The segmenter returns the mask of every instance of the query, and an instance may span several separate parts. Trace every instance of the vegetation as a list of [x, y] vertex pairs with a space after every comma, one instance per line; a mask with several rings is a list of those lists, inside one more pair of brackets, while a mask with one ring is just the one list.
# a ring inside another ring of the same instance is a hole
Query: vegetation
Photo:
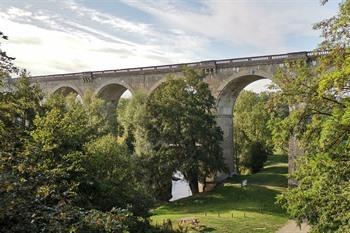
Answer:
[[[1, 232], [35, 232], [39, 231], [52, 232], [106, 232], [110, 231], [117, 232], [129, 231], [134, 232], [145, 232], [149, 223], [146, 218], [148, 211], [147, 197], [130, 177], [124, 178], [132, 172], [130, 161], [126, 156], [126, 146], [116, 142], [116, 138], [110, 135], [100, 136], [95, 124], [89, 124], [89, 114], [83, 106], [72, 98], [65, 100], [58, 96], [52, 96], [44, 105], [40, 105], [40, 110], [32, 121], [28, 117], [16, 121], [21, 125], [23, 120], [27, 126], [20, 131], [21, 136], [20, 145], [17, 141], [7, 140], [9, 151], [1, 150], [1, 199], [5, 201], [1, 208], [0, 222], [3, 227]], [[28, 96], [38, 96], [32, 87], [25, 85], [8, 94], [18, 95], [22, 93], [32, 93]], [[27, 79], [23, 76], [23, 82], [28, 83]], [[123, 192], [123, 188], [128, 190]]]
[[[42, 94], [37, 85], [31, 86], [25, 71], [21, 71], [20, 78], [15, 81], [0, 93], [0, 197], [1, 201], [0, 210], [0, 232], [138, 232], [146, 232], [151, 230], [148, 220], [148, 212], [152, 199], [146, 193], [143, 184], [138, 182], [134, 173], [134, 165], [128, 153], [127, 147], [123, 142], [117, 141], [116, 137], [108, 133], [110, 128], [106, 125], [109, 115], [103, 101], [93, 98], [84, 100], [84, 105], [76, 101], [75, 96], [63, 97], [59, 95], [50, 96], [44, 103], [42, 99]], [[1, 51], [1, 60], [0, 84], [3, 88], [12, 72], [19, 71], [11, 63], [11, 58]]]
[[[120, 109], [116, 111], [116, 103], [108, 103], [91, 95], [85, 95], [82, 104], [73, 96], [52, 95], [44, 101], [40, 88], [36, 85], [30, 85], [26, 71], [17, 69], [12, 63], [13, 59], [0, 49], [0, 232], [160, 232], [170, 230], [170, 223], [184, 217], [192, 217], [198, 220], [201, 226], [196, 226], [196, 231], [241, 232], [272, 232], [286, 222], [286, 217], [282, 209], [275, 205], [275, 197], [287, 188], [285, 156], [270, 156], [262, 172], [230, 180], [210, 193], [198, 194], [198, 181], [205, 185], [207, 178], [225, 170], [221, 147], [222, 131], [216, 124], [214, 115], [215, 101], [202, 75], [192, 70], [185, 70], [183, 78], [179, 79], [171, 77], [148, 97], [140, 93], [131, 100], [121, 103]], [[245, 92], [237, 101], [235, 108], [235, 141], [238, 166], [241, 170], [260, 171], [272, 149], [285, 150], [290, 137], [296, 138], [303, 152], [291, 177], [298, 183], [278, 197], [278, 201], [289, 214], [300, 222], [306, 219], [312, 227], [312, 232], [350, 232], [350, 92], [349, 80], [350, 74], [350, 0], [343, 0], [338, 15], [316, 25], [323, 33], [324, 40], [318, 50], [328, 51], [327, 55], [319, 57], [316, 64], [306, 60], [293, 61], [281, 68], [274, 79], [281, 91], [268, 95]], [[168, 229], [156, 229], [149, 224], [150, 209], [156, 200], [168, 201], [171, 197], [171, 178], [176, 171], [180, 171], [189, 183], [192, 192], [195, 196], [159, 207], [154, 211], [153, 222], [159, 223], [168, 218]], [[19, 74], [19, 78], [12, 82], [9, 76], [14, 73]], [[240, 187], [243, 179], [248, 180], [248, 186]], [[287, 103], [293, 111], [288, 114]], [[1, 32], [0, 39], [8, 39]]]
[[139, 143], [145, 156], [153, 157], [152, 162], [158, 167], [159, 175], [155, 176], [165, 178], [165, 184], [171, 182], [171, 178], [176, 171], [180, 171], [189, 183], [193, 194], [198, 193], [198, 182], [205, 184], [207, 177], [215, 174], [220, 171], [224, 171], [224, 163], [220, 143], [222, 140], [222, 131], [216, 124], [214, 113], [215, 101], [208, 87], [208, 84], [203, 81], [204, 76], [198, 74], [192, 70], [184, 70], [184, 78], [180, 79], [170, 78], [159, 86], [148, 98], [145, 107], [140, 127], [143, 143]]
[[[5, 202], [0, 207], [0, 218], [1, 232], [35, 232], [39, 231], [50, 232], [141, 232], [156, 231], [148, 224], [149, 209], [155, 199], [159, 197], [157, 191], [163, 189], [163, 180], [171, 184], [173, 171], [180, 170], [186, 172], [186, 177], [196, 184], [207, 176], [221, 170], [223, 166], [222, 155], [219, 143], [222, 137], [220, 129], [216, 126], [213, 113], [214, 101], [207, 86], [194, 71], [187, 71], [183, 80], [170, 79], [149, 99], [140, 93], [119, 110], [119, 137], [115, 135], [117, 119], [112, 117], [115, 113], [108, 103], [89, 94], [85, 95], [81, 104], [73, 94], [65, 97], [59, 94], [53, 95], [43, 101], [42, 94], [38, 86], [31, 86], [26, 73], [23, 71], [20, 78], [14, 81], [10, 91], [1, 91], [0, 96], [1, 161], [0, 172], [0, 198]], [[11, 59], [2, 51], [2, 62], [1, 85], [5, 85], [7, 77], [17, 69], [12, 66]], [[175, 141], [169, 139], [174, 128], [167, 132], [167, 126], [172, 125], [177, 116], [181, 119], [180, 132]], [[173, 102], [173, 106], [183, 106], [173, 110], [171, 119], [166, 113], [172, 109], [167, 106], [168, 100], [174, 99], [176, 92], [182, 93], [181, 98]], [[155, 117], [149, 118], [158, 111], [164, 112], [159, 122], [152, 121]], [[148, 127], [156, 122], [162, 131], [153, 131]], [[159, 142], [150, 136], [158, 134], [164, 143], [159, 147]], [[140, 153], [149, 146], [151, 153]]]
[[123, 137], [131, 153], [135, 153], [141, 156], [141, 152], [140, 150], [142, 146], [138, 146], [137, 143], [141, 143], [143, 135], [139, 126], [142, 125], [143, 115], [145, 111], [145, 105], [147, 100], [147, 96], [143, 93], [136, 93], [132, 99], [121, 99], [117, 111], [119, 127], [119, 135]]
[[[177, 228], [180, 219], [189, 218], [199, 219], [199, 227], [194, 227], [193, 232], [218, 232], [222, 233], [237, 232], [243, 233], [260, 232], [274, 232], [287, 222], [287, 217], [281, 207], [275, 204], [275, 197], [286, 189], [287, 185], [287, 175], [288, 169], [287, 160], [287, 156], [277, 155], [270, 155], [264, 169], [259, 173], [237, 177], [229, 181], [210, 192], [201, 194], [172, 202], [159, 207], [153, 211], [152, 221], [154, 225], [162, 225], [166, 219], [170, 219], [174, 228]], [[241, 188], [241, 181], [247, 179], [247, 186]]]
[[292, 177], [297, 181], [297, 187], [290, 189], [279, 198], [279, 202], [285, 207], [291, 216], [301, 221], [305, 218], [312, 227], [312, 232], [350, 232], [350, 198], [349, 194], [350, 186], [350, 147], [350, 107], [349, 88], [350, 66], [349, 45], [350, 39], [349, 33], [350, 17], [350, 0], [345, 0], [340, 6], [339, 14], [316, 25], [317, 29], [322, 29], [324, 40], [319, 49], [329, 51], [329, 55], [319, 58], [317, 66], [310, 67], [307, 61], [300, 61], [291, 64], [277, 75], [276, 82], [280, 84], [282, 91], [279, 96], [280, 100], [291, 104], [295, 108], [288, 118], [284, 120], [281, 132], [286, 130], [290, 133], [281, 133], [285, 135], [295, 134], [304, 153], [297, 164], [298, 169]]
[[272, 153], [273, 143], [270, 128], [267, 127], [269, 121], [272, 119], [270, 113], [267, 108], [267, 104], [269, 100], [270, 94], [266, 93], [259, 93], [261, 94], [243, 90], [238, 97], [234, 106], [233, 120], [234, 128], [234, 142], [236, 167], [238, 168], [238, 172], [245, 174], [254, 173], [258, 172], [263, 167], [268, 155]]

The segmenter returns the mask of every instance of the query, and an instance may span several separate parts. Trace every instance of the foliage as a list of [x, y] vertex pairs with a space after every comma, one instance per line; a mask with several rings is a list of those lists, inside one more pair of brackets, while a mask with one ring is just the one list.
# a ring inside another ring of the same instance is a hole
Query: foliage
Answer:
[[[142, 119], [142, 115], [144, 112], [145, 105], [147, 98], [146, 94], [142, 93], [136, 93], [132, 99], [122, 99], [118, 106], [118, 111], [117, 116], [118, 114], [119, 131], [119, 135], [123, 137], [131, 153], [135, 152], [136, 141], [135, 136], [136, 138], [138, 133], [137, 130], [138, 130], [136, 126], [139, 125]], [[140, 135], [139, 140], [140, 138], [144, 135]]]
[[269, 93], [262, 93], [258, 94], [250, 91], [242, 91], [235, 103], [234, 110], [234, 142], [236, 166], [242, 173], [258, 172], [262, 167], [267, 158], [267, 154], [271, 153], [272, 147], [271, 132], [267, 125], [270, 119], [270, 114], [266, 107], [269, 97]]
[[[126, 159], [126, 147], [117, 143], [113, 143], [114, 137], [110, 135], [101, 138], [103, 126], [92, 114], [96, 113], [87, 105], [83, 106], [70, 95], [67, 100], [60, 96], [53, 96], [46, 100], [45, 104], [41, 104], [41, 94], [37, 86], [30, 86], [28, 78], [24, 76], [15, 82], [15, 88], [10, 92], [0, 92], [1, 99], [0, 106], [7, 111], [1, 117], [5, 130], [1, 130], [2, 145], [0, 153], [0, 197], [2, 201], [0, 207], [0, 218], [1, 232], [138, 232], [146, 232], [148, 228], [147, 213], [148, 204], [144, 197], [137, 199], [140, 189], [130, 187], [132, 179], [126, 180], [125, 175], [132, 173], [132, 166], [125, 166], [132, 161]], [[112, 174], [90, 186], [91, 190], [97, 190], [97, 187], [105, 187], [100, 191], [106, 191], [107, 186], [119, 182], [120, 187], [131, 188], [126, 192], [120, 193], [117, 187], [104, 194], [104, 198], [115, 201], [106, 206], [99, 202], [93, 203], [90, 198], [91, 193], [86, 192], [86, 185], [97, 173], [104, 174]], [[105, 155], [108, 162], [120, 162], [124, 161], [123, 170], [116, 169], [116, 165], [103, 167], [97, 166]], [[111, 180], [124, 175], [124, 180]], [[95, 109], [99, 108], [95, 102]]]
[[280, 153], [284, 154], [288, 153], [289, 145], [289, 136], [288, 132], [284, 130], [286, 128], [285, 121], [284, 121], [289, 114], [289, 108], [288, 103], [278, 101], [278, 97], [280, 94], [280, 88], [273, 84], [271, 87], [273, 91], [269, 93], [269, 98], [265, 106], [269, 114], [269, 119], [267, 123], [267, 128], [269, 129], [271, 136], [270, 141], [271, 143], [270, 148], [276, 153]]
[[94, 208], [102, 210], [109, 210], [116, 206], [132, 211], [135, 215], [142, 216], [147, 216], [149, 208], [151, 204], [150, 197], [146, 193], [145, 188], [138, 182], [135, 170], [137, 165], [134, 164], [132, 155], [130, 155], [126, 144], [118, 142], [116, 137], [110, 134], [98, 138], [86, 144], [85, 147], [86, 158], [84, 161], [84, 166], [88, 175], [87, 179], [89, 183], [85, 183], [84, 191], [88, 197], [91, 204]]
[[97, 136], [104, 135], [110, 133], [115, 134], [117, 129], [116, 128], [116, 121], [114, 112], [115, 110], [113, 105], [109, 103], [102, 99], [98, 98], [89, 90], [84, 93], [82, 100], [84, 109], [88, 117], [88, 123], [91, 129], [95, 131], [92, 133]]
[[[294, 110], [285, 121], [286, 129], [290, 134], [295, 134], [303, 148], [305, 154], [298, 163], [298, 169], [292, 177], [298, 182], [298, 186], [290, 190], [279, 198], [279, 202], [285, 207], [291, 216], [301, 221], [306, 218], [312, 227], [312, 232], [349, 232], [350, 226], [350, 198], [349, 194], [350, 186], [350, 155], [349, 151], [350, 139], [350, 106], [349, 91], [350, 59], [349, 55], [350, 37], [349, 33], [350, 17], [350, 0], [342, 1], [338, 15], [315, 26], [323, 31], [324, 40], [320, 48], [329, 50], [329, 54], [319, 58], [317, 67], [311, 67], [306, 63], [302, 61], [291, 64], [289, 69], [284, 72], [280, 72], [276, 78], [280, 83], [284, 83], [283, 92], [279, 97], [294, 106]], [[295, 74], [291, 76], [291, 68]]]
[[203, 77], [192, 70], [184, 70], [184, 78], [178, 79], [170, 78], [159, 86], [149, 97], [147, 101], [141, 131], [143, 132], [147, 142], [142, 144], [148, 154], [152, 156], [156, 157], [155, 161], [161, 162], [156, 165], [161, 167], [161, 172], [164, 172], [164, 178], [170, 181], [172, 173], [176, 171], [180, 171], [189, 183], [193, 194], [198, 192], [198, 181], [205, 183], [206, 177], [216, 174], [216, 172], [224, 170], [224, 165], [220, 143], [222, 140], [222, 133], [220, 128], [216, 126], [213, 110], [215, 106], [215, 101], [209, 90], [208, 85], [203, 81]]
[[[259, 171], [263, 168], [265, 162], [266, 162], [268, 154], [264, 146], [261, 142], [253, 142], [245, 146], [245, 150], [241, 152], [240, 161], [241, 171], [243, 174], [246, 173], [255, 173]], [[244, 169], [249, 169], [249, 172], [242, 172], [242, 170], [244, 171]]]
[[[8, 56], [7, 53], [0, 48], [0, 76], [2, 76], [5, 74], [16, 73], [20, 70], [15, 66], [13, 64], [13, 60], [14, 62], [15, 58]], [[0, 41], [1, 39], [5, 40], [8, 40], [8, 38], [4, 33], [0, 31]], [[1, 46], [1, 41], [0, 44]]]
[[136, 179], [141, 183], [143, 183], [148, 194], [158, 200], [167, 201], [172, 198], [171, 193], [172, 184], [171, 180], [173, 169], [169, 164], [167, 160], [161, 156], [157, 156], [150, 143], [146, 138], [144, 124], [146, 103], [147, 101], [147, 96], [142, 93], [136, 93], [132, 99], [122, 99], [118, 105], [117, 116], [118, 114], [119, 134], [125, 142], [132, 157]]

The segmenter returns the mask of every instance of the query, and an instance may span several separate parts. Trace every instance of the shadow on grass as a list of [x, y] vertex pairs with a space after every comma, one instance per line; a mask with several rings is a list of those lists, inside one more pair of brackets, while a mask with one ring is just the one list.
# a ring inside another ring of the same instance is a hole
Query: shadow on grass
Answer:
[[281, 175], [264, 173], [259, 173], [261, 174], [257, 174], [253, 177], [248, 177], [248, 182], [250, 182], [250, 184], [260, 185], [269, 186], [273, 186], [287, 188], [288, 184], [288, 180], [286, 176], [285, 175]]
[[283, 163], [288, 164], [288, 155], [278, 154], [274, 154], [276, 155], [270, 155], [264, 165], [267, 166], [268, 166], [279, 163]]
[[163, 206], [157, 209], [156, 214], [198, 214], [203, 215], [206, 213], [222, 213], [236, 210], [250, 212], [262, 212], [260, 211], [268, 212], [275, 215], [282, 215], [283, 213], [282, 209], [275, 204], [275, 197], [281, 192], [260, 186], [251, 185], [241, 188], [240, 186], [233, 184], [229, 184], [217, 188], [212, 193], [201, 194], [174, 202]]
[[[206, 214], [215, 214], [224, 213], [229, 214], [234, 211], [262, 213], [267, 213], [276, 216], [285, 216], [285, 212], [276, 203], [276, 197], [280, 192], [281, 189], [275, 189], [268, 186], [273, 186], [283, 188], [287, 187], [287, 179], [286, 175], [288, 171], [286, 164], [288, 160], [288, 156], [278, 155], [269, 156], [269, 160], [265, 163], [266, 167], [259, 173], [251, 175], [241, 176], [236, 176], [227, 180], [224, 184], [217, 187], [211, 192], [197, 194], [197, 195], [179, 200], [162, 206], [154, 211], [154, 215], [189, 215], [187, 214], [206, 216]], [[240, 184], [245, 179], [247, 179], [248, 185], [242, 188]], [[201, 232], [210, 232], [209, 230]]]
[[288, 167], [284, 166], [272, 166], [274, 167], [269, 167], [264, 169], [260, 172], [252, 175], [244, 175], [234, 176], [227, 181], [233, 184], [240, 184], [243, 180], [247, 180], [249, 185], [250, 184], [268, 186], [274, 186], [278, 187], [285, 188], [288, 186], [288, 180], [287, 175], [288, 171]]
[[288, 172], [288, 167], [284, 166], [275, 166], [271, 167], [268, 167], [262, 170], [261, 173], [267, 173], [282, 174], [287, 174]]
[[199, 231], [200, 232], [204, 233], [209, 232], [214, 232], [217, 230], [215, 228], [209, 227], [203, 225], [199, 226], [201, 227]]

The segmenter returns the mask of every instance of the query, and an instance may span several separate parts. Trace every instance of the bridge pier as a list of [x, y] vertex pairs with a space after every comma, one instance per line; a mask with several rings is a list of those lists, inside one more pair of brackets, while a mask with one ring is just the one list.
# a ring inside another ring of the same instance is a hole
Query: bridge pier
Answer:
[[226, 115], [218, 115], [216, 118], [217, 125], [222, 129], [223, 133], [223, 140], [222, 144], [223, 154], [225, 164], [229, 170], [229, 174], [218, 174], [216, 178], [216, 180], [220, 182], [221, 181], [231, 175], [235, 173], [234, 163], [233, 158], [233, 121], [232, 114], [228, 114]]

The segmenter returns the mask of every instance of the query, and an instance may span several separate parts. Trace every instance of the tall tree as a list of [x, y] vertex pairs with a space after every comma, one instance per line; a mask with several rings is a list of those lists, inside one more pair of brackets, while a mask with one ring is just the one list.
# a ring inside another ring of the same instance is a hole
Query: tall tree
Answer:
[[184, 70], [184, 78], [170, 78], [159, 86], [150, 96], [146, 104], [144, 122], [143, 124], [145, 135], [155, 155], [163, 161], [171, 172], [180, 171], [189, 183], [191, 190], [193, 194], [198, 193], [198, 182], [205, 183], [207, 177], [225, 169], [221, 148], [220, 144], [222, 140], [222, 131], [216, 124], [214, 113], [215, 101], [207, 85], [203, 80], [203, 76], [192, 70]]
[[142, 114], [144, 114], [144, 110], [147, 99], [146, 94], [140, 92], [133, 95], [132, 99], [122, 99], [118, 105], [117, 113], [118, 119], [119, 133], [124, 139], [131, 153], [134, 153], [136, 144], [135, 134], [138, 134], [136, 126], [142, 121]]
[[244, 90], [240, 94], [235, 103], [233, 116], [234, 126], [234, 143], [236, 162], [237, 162], [236, 166], [243, 172], [258, 172], [262, 167], [272, 149], [271, 131], [267, 126], [270, 119], [270, 114], [266, 106], [269, 98], [269, 93], [256, 93]]
[[[129, 155], [125, 144], [118, 142], [117, 138], [107, 133], [111, 130], [107, 124], [108, 112], [101, 100], [92, 97], [85, 96], [84, 105], [77, 101], [75, 96], [64, 97], [59, 95], [51, 96], [43, 103], [41, 91], [37, 85], [32, 85], [25, 72], [21, 72], [18, 79], [10, 79], [11, 72], [17, 71], [7, 54], [0, 49], [0, 201], [0, 233], [32, 232], [147, 232], [150, 227], [148, 220], [149, 197], [146, 193], [134, 174], [135, 166], [132, 159]], [[98, 196], [103, 198], [90, 198]]]
[[296, 135], [306, 155], [299, 160], [298, 168], [293, 177], [298, 183], [298, 187], [290, 189], [278, 199], [291, 215], [300, 221], [307, 219], [312, 228], [312, 232], [350, 232], [350, 199], [349, 195], [350, 185], [350, 100], [350, 89], [349, 85], [350, 79], [350, 58], [349, 54], [350, 40], [350, 0], [341, 2], [339, 14], [316, 25], [316, 29], [322, 29], [324, 40], [319, 49], [322, 51], [327, 50], [328, 54], [318, 59], [318, 65], [312, 68], [307, 61], [300, 61], [290, 65], [288, 70], [282, 71], [277, 75], [278, 83], [283, 83], [280, 99], [292, 105], [294, 109], [284, 123], [288, 132]]

